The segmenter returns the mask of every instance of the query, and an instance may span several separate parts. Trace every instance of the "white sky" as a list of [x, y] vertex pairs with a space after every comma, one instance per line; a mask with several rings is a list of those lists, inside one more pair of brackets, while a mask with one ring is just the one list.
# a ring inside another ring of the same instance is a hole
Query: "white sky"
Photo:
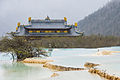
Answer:
[[98, 9], [104, 6], [109, 0], [0, 0], [0, 36], [9, 31], [15, 31], [16, 26], [17, 22], [21, 22], [21, 24], [25, 24], [27, 23], [27, 19], [28, 17], [44, 19], [47, 15], [51, 18], [60, 19], [66, 17], [68, 18], [68, 23], [73, 24], [75, 22], [77, 22], [82, 19], [86, 16], [92, 13]]

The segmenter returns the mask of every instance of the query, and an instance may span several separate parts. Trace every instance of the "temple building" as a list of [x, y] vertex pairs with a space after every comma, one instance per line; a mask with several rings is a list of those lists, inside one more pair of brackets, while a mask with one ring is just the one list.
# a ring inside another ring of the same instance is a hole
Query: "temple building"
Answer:
[[64, 19], [51, 19], [47, 16], [46, 18], [42, 20], [40, 19], [31, 19], [31, 17], [28, 18], [28, 20], [29, 24], [27, 25], [21, 25], [20, 22], [18, 24], [16, 28], [15, 36], [21, 36], [34, 37], [49, 36], [78, 36], [82, 34], [78, 31], [77, 30], [77, 23], [74, 24], [76, 25], [67, 25], [67, 19], [65, 16]]

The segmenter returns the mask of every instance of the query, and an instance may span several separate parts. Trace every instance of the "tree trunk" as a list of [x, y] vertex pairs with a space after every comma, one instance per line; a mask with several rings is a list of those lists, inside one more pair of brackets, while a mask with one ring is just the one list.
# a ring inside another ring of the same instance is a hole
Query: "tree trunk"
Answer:
[[13, 53], [11, 53], [13, 62], [15, 61], [15, 57]]

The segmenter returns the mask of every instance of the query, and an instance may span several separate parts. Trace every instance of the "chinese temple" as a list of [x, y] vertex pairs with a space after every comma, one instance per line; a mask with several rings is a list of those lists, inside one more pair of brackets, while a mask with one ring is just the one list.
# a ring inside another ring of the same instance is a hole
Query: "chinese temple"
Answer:
[[62, 19], [50, 19], [48, 16], [44, 19], [31, 19], [31, 17], [28, 18], [28, 23], [30, 24], [26, 25], [21, 25], [20, 22], [18, 24], [16, 28], [15, 36], [21, 36], [34, 37], [49, 36], [77, 36], [81, 35], [79, 31], [77, 31], [77, 23], [76, 23], [73, 25], [68, 25], [67, 22], [67, 18], [65, 17]]

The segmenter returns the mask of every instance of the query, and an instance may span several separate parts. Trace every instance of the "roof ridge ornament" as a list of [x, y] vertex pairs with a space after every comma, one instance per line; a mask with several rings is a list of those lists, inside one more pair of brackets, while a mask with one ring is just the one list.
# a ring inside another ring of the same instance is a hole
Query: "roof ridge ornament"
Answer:
[[67, 22], [67, 18], [65, 17], [64, 16], [64, 21]]
[[31, 22], [31, 17], [30, 18], [29, 16], [28, 21]]
[[46, 20], [50, 20], [49, 16], [48, 16], [44, 19]]

